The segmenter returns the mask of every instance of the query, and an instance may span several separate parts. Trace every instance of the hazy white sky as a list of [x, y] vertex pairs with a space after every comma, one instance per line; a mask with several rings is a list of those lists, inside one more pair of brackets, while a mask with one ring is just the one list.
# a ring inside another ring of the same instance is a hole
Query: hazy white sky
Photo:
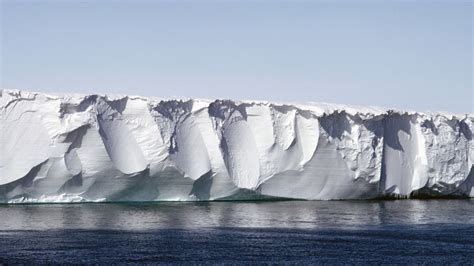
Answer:
[[190, 1], [177, 3], [173, 1], [46, 1], [1, 1], [1, 87], [53, 92], [112, 93], [136, 94], [145, 96], [250, 99], [285, 101], [317, 101], [426, 110], [442, 110], [474, 114], [473, 69], [473, 3], [469, 1], [204, 1]]

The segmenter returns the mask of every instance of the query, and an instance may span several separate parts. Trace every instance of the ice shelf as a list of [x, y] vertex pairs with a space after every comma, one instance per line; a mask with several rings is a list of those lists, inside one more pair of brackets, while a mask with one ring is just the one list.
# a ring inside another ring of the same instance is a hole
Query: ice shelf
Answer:
[[126, 201], [174, 201], [262, 199], [283, 198], [318, 200], [345, 199], [368, 199], [382, 197], [398, 197], [402, 198], [440, 196], [474, 197], [474, 142], [472, 138], [474, 127], [474, 115], [403, 111], [372, 107], [360, 107], [318, 103], [290, 104], [250, 101], [187, 99], [164, 99], [114, 95], [57, 95], [2, 89], [0, 93], [0, 202], [16, 203], [27, 202]]

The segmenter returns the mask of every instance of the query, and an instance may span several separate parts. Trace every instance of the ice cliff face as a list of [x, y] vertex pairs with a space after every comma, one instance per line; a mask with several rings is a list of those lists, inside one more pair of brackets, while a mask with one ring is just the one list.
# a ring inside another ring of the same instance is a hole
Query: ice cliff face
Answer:
[[362, 199], [389, 196], [401, 197], [428, 196], [474, 196], [474, 116], [392, 111], [374, 108], [360, 108], [323, 104], [290, 105], [261, 102], [237, 102], [225, 100], [164, 100], [131, 96], [71, 95], [58, 96], [2, 89], [0, 96], [0, 202], [125, 201], [258, 199], [272, 197], [281, 197], [299, 199]]

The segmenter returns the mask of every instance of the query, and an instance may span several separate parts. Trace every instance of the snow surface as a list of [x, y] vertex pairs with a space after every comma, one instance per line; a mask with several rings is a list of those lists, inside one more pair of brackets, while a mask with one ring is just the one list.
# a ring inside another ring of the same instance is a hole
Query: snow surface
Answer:
[[417, 196], [453, 196], [474, 197], [474, 116], [454, 114], [388, 110], [376, 107], [359, 107], [320, 103], [286, 104], [250, 101], [188, 99], [178, 100], [119, 95], [57, 95], [2, 89], [0, 93], [0, 202], [18, 203], [25, 202], [132, 201], [166, 201], [260, 199], [276, 197], [317, 200], [344, 199], [367, 199], [387, 196], [406, 198]]

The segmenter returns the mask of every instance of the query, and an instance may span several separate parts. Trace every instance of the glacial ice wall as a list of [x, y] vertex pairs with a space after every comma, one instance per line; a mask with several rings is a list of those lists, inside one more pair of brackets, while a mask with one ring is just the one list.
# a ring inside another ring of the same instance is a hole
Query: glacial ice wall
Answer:
[[343, 199], [366, 199], [389, 196], [394, 197], [453, 196], [474, 197], [474, 116], [400, 111], [326, 104], [280, 104], [263, 102], [218, 100], [170, 100], [129, 96], [83, 95], [54, 95], [3, 89], [0, 93], [0, 202], [145, 201], [228, 200], [283, 198], [318, 200]]

